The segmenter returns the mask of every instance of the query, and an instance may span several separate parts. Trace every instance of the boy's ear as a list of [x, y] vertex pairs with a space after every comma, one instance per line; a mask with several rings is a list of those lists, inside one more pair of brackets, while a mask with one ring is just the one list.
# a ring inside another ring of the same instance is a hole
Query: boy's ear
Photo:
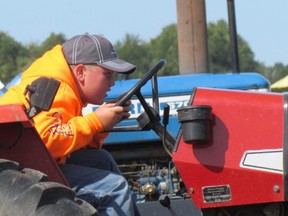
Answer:
[[76, 66], [75, 71], [75, 75], [79, 81], [83, 81], [85, 77], [85, 66], [82, 64], [80, 64]]

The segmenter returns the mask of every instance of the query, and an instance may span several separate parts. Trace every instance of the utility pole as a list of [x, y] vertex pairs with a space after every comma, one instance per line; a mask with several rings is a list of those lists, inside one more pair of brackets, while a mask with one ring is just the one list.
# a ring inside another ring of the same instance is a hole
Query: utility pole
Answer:
[[235, 6], [234, 0], [227, 0], [228, 14], [229, 29], [230, 41], [231, 52], [232, 64], [232, 71], [235, 73], [239, 73], [240, 71], [239, 55], [238, 46], [238, 40], [236, 23]]
[[176, 0], [177, 6], [177, 30], [178, 38], [179, 60], [179, 73], [184, 74], [199, 73], [208, 72], [208, 53], [207, 30], [206, 13], [205, 0]]

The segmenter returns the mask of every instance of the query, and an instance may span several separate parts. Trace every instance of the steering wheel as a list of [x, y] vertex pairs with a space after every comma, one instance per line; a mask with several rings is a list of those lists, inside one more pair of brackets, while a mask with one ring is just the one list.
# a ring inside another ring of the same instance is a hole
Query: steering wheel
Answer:
[[145, 76], [138, 81], [129, 91], [127, 91], [115, 105], [116, 106], [124, 106], [127, 101], [130, 100], [133, 95], [137, 95], [140, 100], [139, 96], [141, 95], [140, 91], [141, 87], [145, 85], [149, 79], [150, 80], [166, 63], [166, 61], [162, 59], [156, 65], [147, 72]]
[[[147, 72], [147, 74], [134, 85], [129, 91], [125, 93], [122, 97], [115, 105], [116, 106], [122, 106], [134, 95], [136, 95], [138, 98], [145, 111], [147, 116], [148, 116], [149, 120], [153, 122], [152, 124], [153, 126], [151, 129], [162, 139], [160, 140], [164, 140], [163, 143], [166, 142], [168, 147], [164, 147], [168, 154], [169, 152], [168, 148], [173, 150], [173, 147], [176, 142], [175, 138], [167, 131], [162, 129], [164, 128], [163, 127], [159, 122], [160, 119], [157, 118], [157, 115], [154, 115], [153, 109], [149, 106], [140, 91], [142, 86], [144, 86], [147, 82], [149, 80], [166, 64], [165, 60], [161, 59], [158, 64], [157, 64]], [[129, 129], [133, 128], [135, 130], [141, 130], [144, 128], [140, 127], [136, 126], [136, 127], [133, 126]], [[120, 130], [116, 126], [115, 131]]]

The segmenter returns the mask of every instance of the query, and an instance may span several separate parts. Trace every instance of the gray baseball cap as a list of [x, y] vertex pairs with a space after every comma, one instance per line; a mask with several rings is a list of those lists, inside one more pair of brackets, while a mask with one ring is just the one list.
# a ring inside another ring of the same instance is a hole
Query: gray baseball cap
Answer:
[[136, 66], [132, 64], [118, 58], [116, 52], [113, 47], [110, 41], [103, 37], [98, 35], [87, 34], [78, 35], [73, 37], [65, 42], [62, 46], [64, 55], [68, 64], [74, 65], [79, 64], [96, 64], [107, 69], [114, 71], [118, 73], [124, 73], [128, 74], [133, 72], [136, 68]]

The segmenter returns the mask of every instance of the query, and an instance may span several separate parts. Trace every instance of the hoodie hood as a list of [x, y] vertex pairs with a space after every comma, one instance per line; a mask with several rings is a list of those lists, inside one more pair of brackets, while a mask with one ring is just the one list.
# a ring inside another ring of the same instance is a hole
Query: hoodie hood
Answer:
[[21, 82], [27, 79], [35, 79], [35, 78], [43, 76], [53, 78], [65, 83], [70, 86], [79, 98], [79, 94], [70, 68], [64, 56], [61, 45], [56, 45], [56, 46], [51, 49], [51, 50], [47, 52], [41, 57], [34, 62], [23, 74], [21, 78]]

